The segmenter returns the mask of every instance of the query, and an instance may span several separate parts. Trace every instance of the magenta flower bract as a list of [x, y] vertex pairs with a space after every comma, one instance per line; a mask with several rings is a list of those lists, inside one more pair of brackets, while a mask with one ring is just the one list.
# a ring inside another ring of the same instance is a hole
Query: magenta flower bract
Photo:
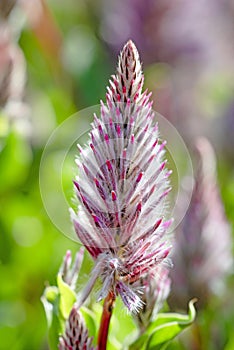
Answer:
[[165, 143], [159, 141], [158, 127], [154, 120], [155, 115], [152, 109], [152, 103], [147, 90], [142, 92], [144, 78], [138, 52], [133, 42], [129, 41], [124, 47], [120, 55], [116, 75], [112, 76], [106, 95], [106, 105], [101, 101], [101, 115], [99, 120], [95, 114], [90, 135], [90, 142], [84, 149], [80, 147], [80, 155], [77, 161], [79, 169], [79, 175], [74, 182], [77, 196], [80, 202], [78, 213], [72, 213], [72, 218], [77, 235], [82, 243], [96, 262], [90, 280], [78, 302], [78, 307], [84, 302], [98, 277], [102, 278], [102, 288], [98, 296], [99, 300], [105, 298], [110, 291], [115, 295], [120, 295], [124, 303], [130, 311], [138, 311], [142, 305], [141, 297], [132, 287], [135, 282], [148, 273], [158, 265], [168, 261], [168, 255], [171, 249], [167, 233], [167, 229], [172, 221], [163, 219], [167, 213], [165, 206], [165, 198], [170, 190], [168, 182], [168, 178], [171, 172], [166, 170], [166, 162], [163, 158]]

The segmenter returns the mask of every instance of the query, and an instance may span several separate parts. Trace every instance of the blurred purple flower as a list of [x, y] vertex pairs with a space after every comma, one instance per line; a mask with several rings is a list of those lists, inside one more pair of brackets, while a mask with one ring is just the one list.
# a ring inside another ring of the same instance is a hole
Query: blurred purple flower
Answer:
[[101, 5], [98, 10], [100, 17], [100, 34], [103, 39], [111, 48], [115, 54], [117, 54], [123, 42], [125, 42], [130, 36], [135, 43], [136, 41], [140, 50], [142, 50], [144, 56], [144, 51], [148, 49], [149, 40], [145, 34], [145, 29], [144, 31], [145, 24], [152, 8], [152, 0], [145, 0], [144, 2], [140, 0], [127, 0], [123, 1], [121, 0], [117, 2], [113, 0], [108, 1], [104, 0], [100, 0]]
[[78, 302], [78, 307], [85, 301], [98, 277], [102, 278], [102, 288], [98, 297], [99, 301], [104, 298], [111, 292], [115, 295], [120, 295], [124, 303], [130, 311], [138, 311], [143, 305], [140, 297], [133, 287], [134, 283], [162, 264], [168, 262], [168, 255], [171, 248], [167, 231], [171, 222], [163, 219], [166, 214], [165, 207], [165, 198], [170, 190], [168, 183], [168, 178], [171, 172], [165, 169], [166, 161], [163, 160], [165, 142], [159, 142], [158, 127], [154, 122], [154, 114], [147, 90], [142, 94], [143, 76], [138, 52], [133, 42], [129, 41], [124, 47], [120, 55], [116, 74], [110, 81], [110, 85], [107, 89], [106, 104], [101, 101], [101, 118], [94, 117], [94, 121], [90, 135], [91, 142], [84, 150], [80, 148], [81, 153], [77, 163], [79, 167], [79, 176], [74, 183], [80, 204], [78, 214], [72, 213], [72, 218], [77, 235], [96, 262], [90, 280]]
[[98, 0], [101, 5], [96, 11], [100, 19], [100, 35], [114, 54], [130, 36], [142, 51], [144, 64], [158, 63], [150, 67], [147, 76], [148, 84], [153, 92], [154, 100], [157, 106], [157, 111], [170, 120], [176, 127], [187, 143], [191, 144], [199, 135], [212, 135], [217, 120], [223, 113], [228, 96], [233, 89], [234, 71], [233, 66], [234, 47], [233, 43], [234, 19], [234, 9], [233, 0], [199, 0], [195, 1], [179, 0], [149, 0], [145, 1], [135, 0]]
[[215, 292], [218, 293], [223, 284], [225, 276], [231, 271], [233, 262], [231, 249], [232, 245], [230, 227], [225, 216], [222, 202], [216, 180], [215, 161], [215, 154], [209, 142], [204, 138], [200, 138], [196, 144], [196, 149], [200, 162], [196, 175], [194, 190], [189, 209], [177, 233], [173, 251], [173, 255], [174, 267], [171, 272], [172, 284], [171, 300], [176, 307], [185, 307], [188, 300], [194, 297], [198, 297], [200, 306], [205, 304], [210, 294]]
[[150, 322], [154, 320], [157, 314], [162, 307], [168, 296], [170, 292], [171, 282], [169, 275], [169, 270], [163, 266], [159, 266], [161, 267], [156, 267], [154, 271], [146, 276], [137, 281], [134, 287], [142, 290], [142, 298], [143, 306], [141, 310], [134, 316], [134, 318], [140, 329], [143, 334]]
[[71, 311], [66, 325], [65, 334], [59, 338], [59, 350], [95, 350], [95, 348], [92, 344], [93, 339], [89, 337], [84, 321], [82, 316], [76, 308], [74, 307]]
[[228, 160], [231, 168], [234, 160], [234, 137], [233, 139], [234, 131], [234, 100], [232, 99], [224, 112], [223, 117], [219, 121], [215, 123], [214, 127], [215, 129], [215, 133], [214, 138], [217, 145], [218, 143], [217, 147], [221, 148], [220, 152], [224, 158]]
[[1, 70], [0, 77], [0, 107], [4, 107], [10, 99], [15, 101], [22, 99], [25, 82], [26, 65], [24, 57], [22, 52], [19, 47], [15, 44], [11, 34], [11, 28], [6, 24], [1, 24], [0, 29], [0, 66]]
[[[139, 0], [121, 0], [117, 2], [113, 0], [108, 1], [104, 0], [99, 0], [102, 5], [99, 11], [100, 21], [100, 33], [104, 41], [116, 51], [127, 38], [132, 37], [143, 51], [144, 58], [147, 62], [162, 61], [170, 63], [175, 63], [183, 57], [183, 59], [208, 59], [211, 53], [210, 51], [217, 50], [220, 44], [220, 39], [224, 33], [217, 32], [215, 26], [215, 19], [227, 33], [231, 34], [230, 30], [231, 20], [230, 11], [231, 7], [226, 0], [222, 2], [215, 0], [199, 0], [195, 2], [189, 2], [185, 0], [160, 0], [156, 1], [150, 0], [143, 2]], [[225, 17], [228, 22], [225, 24]]]
[[14, 20], [12, 19], [15, 14], [18, 1], [3, 0], [0, 6], [0, 111], [5, 116], [7, 116], [7, 121], [9, 125], [14, 124], [17, 130], [25, 136], [31, 136], [31, 131], [30, 108], [24, 101], [26, 78], [26, 61], [23, 53], [17, 42], [19, 39], [21, 27], [18, 22], [18, 17]]
[[5, 19], [7, 19], [15, 5], [18, 0], [1, 0], [0, 3], [0, 18]]

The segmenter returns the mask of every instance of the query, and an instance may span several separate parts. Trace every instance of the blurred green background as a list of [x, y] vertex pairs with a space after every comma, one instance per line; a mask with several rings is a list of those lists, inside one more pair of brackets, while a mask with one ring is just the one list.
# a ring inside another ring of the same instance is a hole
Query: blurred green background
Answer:
[[[80, 245], [62, 234], [50, 220], [43, 205], [40, 193], [39, 178], [40, 161], [44, 147], [52, 131], [76, 111], [99, 103], [100, 98], [104, 99], [106, 86], [116, 64], [117, 54], [128, 38], [133, 39], [139, 49], [144, 66], [146, 85], [153, 92], [154, 108], [172, 122], [186, 141], [189, 149], [197, 135], [204, 135], [209, 137], [217, 153], [219, 182], [227, 217], [233, 228], [234, 222], [234, 168], [234, 81], [233, 48], [234, 5], [232, 0], [206, 2], [199, 0], [195, 3], [183, 1], [139, 1], [76, 0], [58, 1], [54, 0], [14, 1], [1, 0], [0, 11], [0, 198], [1, 205], [0, 218], [0, 350], [48, 350], [46, 320], [40, 299], [46, 284], [54, 284], [57, 271], [67, 248], [75, 252]], [[234, 319], [234, 305], [233, 301], [234, 281], [232, 274], [227, 281], [227, 291], [223, 300], [214, 299], [201, 316], [201, 322], [204, 326], [201, 337], [210, 339], [218, 334], [219, 342], [206, 341], [193, 349], [234, 349], [233, 329]], [[63, 178], [66, 197], [72, 196], [72, 180], [75, 166], [67, 167]], [[91, 115], [81, 122], [88, 126], [92, 119]], [[48, 168], [48, 177], [53, 184], [53, 172]], [[209, 326], [212, 317], [217, 321], [211, 330]], [[178, 341], [177, 348], [183, 349]], [[48, 195], [51, 190], [48, 186]]]

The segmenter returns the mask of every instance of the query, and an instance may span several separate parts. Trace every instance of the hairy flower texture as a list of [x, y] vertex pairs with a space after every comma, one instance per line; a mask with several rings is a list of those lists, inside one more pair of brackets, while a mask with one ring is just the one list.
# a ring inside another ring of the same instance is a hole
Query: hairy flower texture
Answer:
[[69, 285], [73, 290], [75, 290], [77, 281], [82, 263], [84, 254], [84, 249], [81, 247], [79, 251], [77, 253], [74, 260], [73, 264], [72, 265], [72, 260], [71, 251], [69, 250], [67, 251], [65, 256], [64, 256], [62, 264], [59, 271], [59, 274], [61, 274], [63, 281]]
[[185, 307], [188, 300], [192, 297], [198, 297], [200, 306], [205, 304], [210, 294], [214, 292], [218, 293], [223, 283], [225, 277], [232, 267], [232, 257], [231, 250], [232, 244], [230, 231], [230, 227], [225, 216], [222, 202], [216, 180], [215, 161], [215, 154], [209, 142], [204, 138], [200, 138], [196, 144], [196, 148], [200, 162], [196, 175], [195, 184], [190, 206], [182, 224], [177, 232], [173, 255], [174, 267], [171, 271], [172, 283], [171, 301], [177, 306]]
[[88, 332], [85, 325], [82, 315], [77, 310], [74, 306], [70, 313], [69, 318], [66, 325], [65, 334], [59, 338], [59, 350], [95, 350], [95, 348], [92, 344], [93, 339], [88, 336]]
[[77, 235], [96, 263], [89, 282], [78, 302], [78, 307], [84, 302], [91, 290], [97, 278], [101, 277], [103, 286], [98, 296], [99, 300], [105, 298], [109, 292], [120, 296], [130, 311], [138, 311], [142, 306], [141, 298], [132, 286], [138, 280], [159, 265], [168, 261], [168, 255], [171, 248], [167, 231], [171, 221], [163, 219], [167, 213], [165, 206], [165, 198], [170, 190], [168, 183], [168, 178], [171, 172], [166, 170], [166, 163], [163, 159], [165, 142], [159, 142], [158, 127], [154, 121], [155, 117], [147, 90], [142, 93], [142, 88], [144, 79], [138, 53], [133, 41], [129, 41], [124, 47], [120, 55], [116, 75], [112, 76], [106, 95], [106, 105], [101, 100], [101, 115], [99, 120], [95, 114], [90, 135], [90, 144], [83, 149], [79, 146], [80, 150], [80, 156], [77, 160], [79, 175], [74, 182], [77, 196], [80, 202], [78, 213], [72, 213], [72, 218]]
[[171, 279], [169, 277], [169, 270], [163, 266], [155, 267], [155, 271], [140, 279], [137, 283], [142, 289], [143, 294], [142, 295], [143, 306], [139, 313], [133, 316], [134, 318], [142, 333], [143, 333], [148, 326], [152, 320], [154, 320], [157, 314], [162, 307], [170, 292], [171, 283]]

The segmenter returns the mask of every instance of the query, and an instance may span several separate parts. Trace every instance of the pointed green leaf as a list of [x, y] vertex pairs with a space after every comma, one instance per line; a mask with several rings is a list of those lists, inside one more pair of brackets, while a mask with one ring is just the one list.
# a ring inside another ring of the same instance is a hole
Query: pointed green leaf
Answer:
[[48, 325], [48, 327], [50, 327], [52, 322], [53, 312], [54, 305], [59, 293], [58, 288], [54, 286], [50, 286], [45, 289], [45, 290], [42, 297], [41, 298], [42, 303], [44, 307], [45, 312]]
[[194, 299], [189, 302], [189, 311], [188, 315], [181, 314], [175, 313], [162, 313], [158, 314], [155, 320], [150, 324], [145, 333], [140, 336], [134, 343], [129, 346], [129, 350], [162, 350], [166, 348], [170, 341], [184, 329], [190, 325], [194, 321], [196, 313], [194, 306], [196, 299]]
[[86, 307], [85, 306], [80, 309], [80, 310], [85, 321], [86, 326], [89, 331], [89, 336], [93, 336], [95, 340], [96, 334], [96, 320], [95, 313]]
[[129, 350], [145, 350], [146, 348], [147, 343], [149, 338], [149, 334], [145, 333], [139, 337], [134, 343], [129, 346]]
[[57, 350], [58, 348], [58, 344], [59, 334], [63, 333], [64, 320], [61, 319], [61, 314], [59, 310], [59, 299], [60, 301], [59, 291], [57, 287], [52, 286], [46, 288], [42, 297], [41, 298], [45, 311], [48, 324], [48, 337], [50, 348], [52, 350]]
[[64, 282], [61, 275], [59, 274], [58, 273], [57, 279], [57, 283], [60, 295], [59, 309], [63, 318], [66, 319], [67, 319], [69, 315], [73, 305], [74, 304], [76, 300], [76, 296], [75, 292], [71, 289], [69, 285]]
[[146, 350], [159, 350], [165, 349], [171, 340], [176, 336], [184, 329], [190, 325], [194, 321], [196, 313], [194, 306], [196, 299], [189, 301], [189, 311], [188, 315], [183, 315], [174, 313], [164, 314], [159, 314], [156, 320], [150, 325], [149, 329], [150, 335], [146, 348]]

